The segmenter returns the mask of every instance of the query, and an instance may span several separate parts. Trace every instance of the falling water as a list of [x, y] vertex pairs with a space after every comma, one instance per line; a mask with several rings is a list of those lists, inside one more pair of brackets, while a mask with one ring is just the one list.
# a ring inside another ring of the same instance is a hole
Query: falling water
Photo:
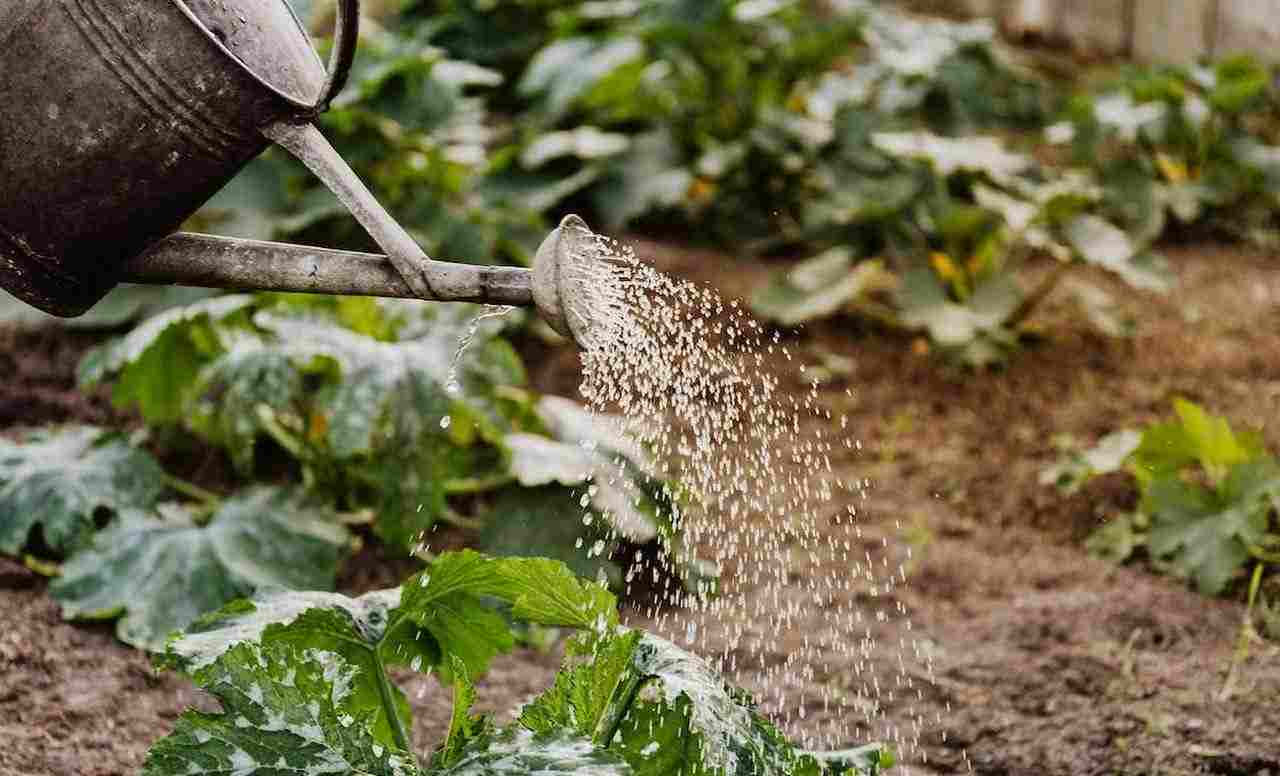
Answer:
[[[687, 592], [658, 566], [682, 559], [666, 557], [650, 568], [630, 568], [628, 587], [644, 576], [663, 585], [660, 601], [641, 617], [645, 624], [715, 660], [737, 681], [753, 689], [761, 706], [809, 746], [838, 747], [872, 735], [893, 745], [903, 757], [917, 753], [927, 722], [913, 705], [933, 679], [928, 652], [912, 638], [910, 619], [894, 592], [907, 576], [885, 539], [872, 549], [859, 524], [858, 505], [866, 496], [866, 481], [846, 480], [832, 463], [853, 457], [860, 446], [848, 431], [848, 419], [825, 408], [815, 380], [798, 397], [786, 389], [786, 377], [804, 372], [778, 334], [769, 332], [733, 301], [726, 302], [710, 289], [662, 274], [610, 239], [589, 233], [567, 270], [577, 273], [578, 298], [566, 300], [592, 321], [590, 341], [583, 343], [583, 395], [602, 422], [612, 422], [654, 453], [663, 477], [679, 481], [689, 496], [668, 517], [684, 534], [683, 550], [713, 561], [722, 573], [719, 595], [709, 599]], [[896, 625], [897, 664], [887, 676], [876, 640]], [[811, 627], [815, 608], [825, 612], [821, 629]]]

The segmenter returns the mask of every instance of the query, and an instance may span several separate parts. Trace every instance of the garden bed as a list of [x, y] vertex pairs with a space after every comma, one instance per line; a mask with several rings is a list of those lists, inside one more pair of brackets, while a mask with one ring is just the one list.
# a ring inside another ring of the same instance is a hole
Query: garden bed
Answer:
[[[909, 583], [895, 592], [910, 613], [912, 636], [933, 655], [933, 681], [904, 654], [921, 695], [899, 693], [887, 705], [887, 716], [906, 725], [912, 714], [943, 715], [943, 727], [921, 732], [928, 763], [910, 762], [912, 773], [974, 771], [996, 774], [1193, 773], [1280, 774], [1280, 647], [1255, 645], [1230, 699], [1218, 699], [1242, 617], [1240, 604], [1205, 597], [1139, 567], [1117, 569], [1085, 555], [1080, 540], [1098, 525], [1099, 513], [1131, 507], [1135, 492], [1125, 483], [1103, 477], [1070, 499], [1039, 483], [1040, 472], [1057, 457], [1051, 438], [1066, 432], [1089, 444], [1112, 430], [1165, 416], [1175, 395], [1190, 398], [1242, 425], [1268, 425], [1270, 448], [1280, 442], [1280, 265], [1272, 255], [1194, 245], [1168, 251], [1179, 285], [1167, 298], [1126, 291], [1102, 272], [1088, 278], [1116, 294], [1140, 322], [1133, 340], [1102, 339], [1071, 313], [1050, 303], [1037, 313], [1050, 337], [999, 372], [966, 372], [928, 357], [897, 335], [858, 336], [863, 324], [842, 318], [816, 324], [795, 344], [805, 360], [832, 353], [850, 359], [851, 373], [823, 388], [824, 402], [850, 416], [849, 434], [863, 441], [862, 453], [833, 462], [847, 478], [870, 478], [873, 486], [860, 511], [868, 549], [888, 539], [891, 554], [913, 549]], [[198, 693], [174, 675], [153, 673], [144, 654], [116, 643], [109, 627], [63, 624], [41, 578], [6, 560], [0, 564], [0, 775], [132, 774], [147, 750]], [[82, 334], [5, 334], [11, 375], [0, 389], [0, 408], [6, 426], [68, 420], [106, 423], [115, 415], [103, 398], [85, 398], [73, 387], [76, 356], [94, 340]], [[726, 294], [744, 296], [763, 281], [771, 266], [666, 244], [640, 241], [636, 250], [666, 271], [715, 284]], [[480, 684], [485, 709], [511, 708], [546, 685], [559, 656], [525, 649], [499, 660]], [[414, 707], [420, 740], [437, 740], [449, 716], [447, 693], [431, 677], [407, 674], [402, 684]], [[577, 355], [568, 348], [525, 353], [535, 387], [571, 396], [577, 384]], [[396, 583], [409, 567], [369, 548], [347, 563], [339, 589], [351, 593]], [[899, 621], [879, 626], [874, 664], [887, 681], [897, 673]], [[852, 680], [853, 667], [834, 659], [814, 682], [838, 687]], [[816, 699], [804, 724], [820, 727], [826, 713]], [[798, 566], [791, 577], [800, 596], [807, 569]], [[461, 541], [450, 535], [432, 546]]]

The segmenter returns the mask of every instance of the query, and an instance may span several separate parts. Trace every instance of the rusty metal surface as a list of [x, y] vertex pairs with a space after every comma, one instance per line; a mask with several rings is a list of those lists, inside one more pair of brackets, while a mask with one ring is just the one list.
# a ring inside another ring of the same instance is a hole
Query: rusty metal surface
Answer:
[[[53, 315], [82, 314], [119, 280], [232, 288], [356, 294], [532, 305], [530, 271], [432, 261], [386, 211], [309, 121], [342, 86], [353, 60], [359, 0], [339, 0], [335, 50], [328, 73], [284, 0], [0, 0], [19, 4], [5, 7], [7, 47], [0, 54], [0, 286]], [[264, 147], [270, 138], [292, 152], [331, 188], [387, 253], [386, 257], [262, 242], [171, 233]]]
[[[125, 282], [195, 286], [232, 289], [251, 288], [278, 291], [405, 298], [421, 298], [404, 281], [396, 267], [382, 255], [269, 242], [180, 233], [166, 238], [144, 253], [127, 261], [120, 279]], [[446, 301], [468, 301], [527, 306], [533, 303], [530, 270], [518, 268], [450, 264], [454, 271], [473, 275], [471, 282], [460, 285], [481, 289], [479, 295], [430, 298]]]
[[[260, 128], [275, 121], [314, 112], [281, 97], [277, 90], [299, 90], [324, 103], [327, 89], [340, 89], [345, 70], [330, 79], [299, 26], [281, 0], [194, 0], [196, 8], [177, 0], [3, 0], [6, 5], [0, 52], [0, 285], [30, 304], [55, 315], [74, 316], [84, 312], [116, 283], [122, 262], [173, 231], [267, 145]], [[197, 11], [209, 14], [209, 24], [220, 30], [227, 18], [245, 21], [236, 34], [240, 51], [234, 59], [213, 30], [192, 20]], [[348, 19], [357, 0], [342, 0]], [[294, 41], [279, 41], [292, 22]], [[276, 68], [272, 73], [250, 72], [249, 66]], [[253, 45], [272, 53], [251, 55]]]

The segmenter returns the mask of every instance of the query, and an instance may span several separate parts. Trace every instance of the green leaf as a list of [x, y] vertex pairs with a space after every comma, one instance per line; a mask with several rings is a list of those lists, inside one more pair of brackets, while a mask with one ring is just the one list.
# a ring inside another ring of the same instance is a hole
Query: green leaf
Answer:
[[512, 604], [512, 617], [536, 624], [587, 629], [601, 629], [616, 621], [613, 596], [600, 585], [579, 580], [562, 563], [544, 558], [492, 558], [470, 551], [444, 554], [427, 570], [405, 583], [401, 614], [433, 634], [446, 652], [461, 657], [473, 675], [483, 671], [494, 654], [510, 647], [510, 635], [501, 635], [486, 611], [477, 606], [479, 596], [488, 596]]
[[1142, 441], [1135, 453], [1135, 472], [1140, 482], [1174, 474], [1184, 467], [1197, 463], [1204, 467], [1214, 485], [1220, 482], [1229, 468], [1265, 455], [1261, 436], [1251, 432], [1235, 433], [1225, 418], [1208, 414], [1202, 407], [1183, 399], [1175, 399], [1174, 406], [1179, 421], [1152, 425], [1144, 432]]
[[886, 286], [887, 273], [882, 261], [874, 259], [856, 263], [852, 252], [844, 248], [834, 248], [797, 265], [790, 270], [775, 276], [768, 285], [763, 287], [751, 299], [752, 310], [765, 318], [786, 326], [793, 326], [835, 314], [868, 293]]
[[1131, 430], [1119, 430], [1104, 437], [1093, 447], [1081, 452], [1071, 451], [1055, 464], [1042, 472], [1040, 479], [1041, 485], [1056, 485], [1066, 495], [1072, 495], [1085, 483], [1094, 476], [1119, 471], [1141, 445], [1142, 436], [1139, 432]]
[[[337, 593], [311, 592], [263, 592], [249, 601], [236, 601], [196, 622], [180, 637], [169, 642], [164, 661], [203, 683], [206, 672], [216, 667], [224, 654], [242, 644], [260, 644], [270, 649], [292, 649], [296, 654], [312, 648], [335, 653], [358, 672], [348, 686], [351, 707], [369, 716], [374, 738], [389, 747], [397, 742], [392, 728], [411, 729], [411, 710], [402, 693], [385, 679], [385, 665], [395, 663], [408, 664], [416, 670], [433, 667], [441, 660], [438, 645], [411, 626], [392, 638], [391, 627], [400, 599], [400, 589], [374, 591], [354, 599]], [[386, 708], [395, 708], [399, 720], [390, 720]]]
[[493, 736], [479, 739], [461, 752], [453, 763], [447, 767], [427, 769], [426, 776], [528, 776], [535, 774], [550, 776], [629, 776], [633, 772], [620, 757], [592, 745], [589, 740], [570, 736], [558, 737], [537, 737], [519, 729], [511, 729]]
[[1030, 157], [1007, 151], [998, 139], [989, 137], [948, 138], [921, 131], [904, 133], [874, 133], [871, 139], [876, 148], [892, 156], [927, 161], [938, 175], [945, 178], [961, 171], [984, 176], [997, 183], [1006, 181], [1031, 168], [1034, 162]]
[[266, 346], [259, 339], [247, 337], [237, 341], [222, 355], [202, 370], [196, 381], [193, 395], [218, 397], [205, 403], [207, 419], [199, 423], [204, 436], [227, 450], [238, 470], [246, 474], [252, 474], [256, 441], [263, 429], [260, 407], [277, 412], [288, 412], [300, 403], [304, 395], [304, 376], [293, 360], [280, 350]]
[[1164, 292], [1171, 287], [1170, 275], [1162, 262], [1149, 254], [1143, 254], [1125, 232], [1099, 216], [1091, 215], [1081, 215], [1067, 223], [1063, 230], [1065, 239], [1078, 256], [1087, 262], [1099, 265], [1115, 273], [1130, 285], [1137, 289]]
[[577, 497], [567, 488], [550, 486], [537, 488], [507, 488], [498, 493], [489, 512], [484, 519], [484, 526], [477, 541], [479, 548], [490, 554], [501, 557], [532, 556], [545, 557], [563, 562], [578, 575], [586, 579], [606, 580], [612, 589], [622, 581], [622, 573], [617, 564], [609, 560], [606, 553], [588, 553], [597, 537], [603, 537], [607, 526], [602, 518], [590, 526], [583, 526], [583, 514], [592, 515], [587, 510], [579, 509]]
[[1133, 515], [1119, 515], [1110, 519], [1089, 535], [1085, 542], [1085, 547], [1089, 554], [1118, 565], [1129, 559], [1138, 548], [1146, 544], [1146, 535], [1137, 528]]
[[361, 669], [347, 662], [340, 654], [315, 648], [297, 650], [243, 643], [232, 648], [200, 675], [199, 684], [222, 705], [219, 713], [187, 711], [179, 718], [172, 733], [152, 746], [142, 772], [146, 776], [302, 774], [328, 773], [355, 776], [415, 776], [420, 772], [412, 754], [377, 741], [369, 732], [370, 712], [359, 704], [350, 687], [359, 680]]
[[[470, 550], [443, 554], [424, 571], [408, 579], [402, 588], [372, 592], [356, 598], [318, 592], [269, 593], [235, 603], [199, 622], [168, 646], [166, 661], [199, 679], [204, 670], [237, 644], [248, 642], [332, 651], [361, 670], [351, 685], [354, 705], [371, 713], [376, 737], [385, 744], [395, 743], [399, 731], [410, 729], [410, 711], [403, 695], [386, 680], [385, 666], [408, 665], [415, 670], [436, 670], [448, 678], [456, 659], [472, 676], [483, 672], [494, 655], [511, 649], [513, 642], [507, 620], [485, 602], [491, 598], [510, 604], [512, 617], [533, 623], [576, 628], [603, 628], [616, 621], [613, 596], [596, 584], [580, 581], [560, 563], [547, 559], [492, 559]], [[388, 719], [385, 708], [396, 707], [399, 720]]]
[[1218, 493], [1170, 476], [1157, 478], [1145, 489], [1142, 508], [1151, 515], [1152, 522], [1147, 545], [1154, 557], [1170, 559], [1179, 573], [1193, 580], [1202, 593], [1215, 596], [1223, 591], [1235, 573], [1249, 559], [1249, 547], [1260, 545], [1266, 535], [1270, 515], [1280, 497], [1280, 464], [1269, 457], [1234, 465]]
[[487, 717], [473, 717], [470, 713], [475, 701], [476, 694], [465, 664], [455, 656], [452, 660], [453, 688], [453, 703], [450, 724], [445, 741], [438, 749], [431, 763], [434, 770], [454, 766], [466, 756], [468, 747], [488, 746], [481, 740], [493, 734]]
[[49, 586], [67, 619], [119, 619], [115, 633], [125, 643], [151, 650], [162, 650], [168, 635], [189, 625], [201, 615], [260, 588], [325, 588], [333, 585], [338, 560], [346, 548], [347, 535], [326, 512], [307, 505], [295, 495], [278, 489], [258, 488], [225, 501], [202, 526], [189, 511], [175, 507], [149, 513], [134, 509], [123, 510], [109, 527], [96, 535], [92, 546], [74, 555], [63, 567], [63, 575]]
[[827, 756], [824, 763], [812, 755], [798, 751], [757, 711], [745, 693], [728, 685], [708, 662], [654, 636], [634, 631], [619, 631], [596, 638], [579, 640], [558, 676], [555, 686], [523, 708], [519, 723], [538, 736], [561, 734], [588, 736], [598, 745], [622, 756], [637, 774], [726, 774], [780, 776], [820, 773], [825, 768], [852, 767], [856, 772], [875, 773], [875, 767], [860, 768], [870, 761], [866, 751], [844, 756]]
[[928, 268], [918, 267], [904, 273], [897, 295], [902, 321], [905, 325], [925, 329], [933, 341], [942, 348], [957, 354], [968, 363], [977, 366], [1000, 361], [1006, 352], [1016, 346], [1016, 337], [1003, 327], [1021, 302], [1022, 292], [1010, 276], [1001, 274], [992, 276], [978, 285], [965, 303], [951, 301], [937, 275]]
[[27, 543], [32, 529], [39, 525], [45, 545], [59, 553], [88, 545], [95, 526], [95, 513], [100, 510], [148, 509], [164, 491], [163, 470], [151, 455], [134, 447], [122, 438], [93, 427], [71, 427], [58, 430], [39, 430], [26, 435], [19, 444], [0, 438], [0, 552], [17, 555]]
[[521, 164], [528, 169], [537, 168], [552, 160], [568, 157], [585, 160], [591, 160], [609, 157], [624, 152], [630, 145], [629, 137], [623, 134], [604, 132], [593, 126], [579, 126], [572, 130], [547, 133], [538, 137], [525, 148], [520, 157]]
[[125, 336], [89, 352], [79, 364], [77, 376], [81, 386], [93, 386], [110, 377], [114, 377], [113, 402], [119, 408], [137, 408], [148, 423], [167, 424], [181, 421], [193, 387], [192, 377], [211, 356], [207, 344], [209, 323], [229, 316], [251, 305], [255, 298], [247, 295], [227, 295], [164, 311], [145, 320]]

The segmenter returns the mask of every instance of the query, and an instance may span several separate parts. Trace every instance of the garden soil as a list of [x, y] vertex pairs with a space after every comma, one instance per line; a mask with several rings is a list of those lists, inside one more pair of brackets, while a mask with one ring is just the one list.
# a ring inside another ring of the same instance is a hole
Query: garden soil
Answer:
[[[1133, 507], [1137, 495], [1123, 477], [1102, 477], [1069, 498], [1039, 483], [1040, 471], [1056, 459], [1055, 438], [1066, 433], [1086, 444], [1119, 427], [1133, 427], [1168, 415], [1173, 397], [1185, 396], [1246, 426], [1266, 426], [1269, 446], [1280, 450], [1280, 258], [1198, 245], [1169, 251], [1180, 285], [1166, 298], [1127, 291], [1100, 274], [1088, 278], [1115, 294], [1140, 327], [1129, 341], [1095, 336], [1065, 300], [1052, 302], [1036, 315], [1043, 336], [1002, 371], [971, 373], [945, 366], [919, 342], [841, 319], [815, 325], [791, 342], [801, 362], [841, 364], [845, 371], [822, 389], [825, 404], [849, 417], [848, 433], [862, 441], [862, 450], [834, 462], [844, 477], [871, 480], [869, 494], [857, 500], [866, 550], [910, 558], [908, 583], [867, 607], [902, 603], [911, 617], [876, 624], [873, 665], [887, 680], [900, 676], [898, 640], [912, 638], [932, 655], [932, 675], [907, 652], [904, 671], [919, 692], [896, 693], [883, 709], [890, 719], [942, 715], [942, 729], [925, 728], [910, 773], [1057, 774], [1280, 774], [1280, 644], [1253, 644], [1226, 699], [1221, 694], [1243, 614], [1238, 601], [1208, 599], [1139, 565], [1117, 569], [1085, 554], [1081, 541], [1107, 516]], [[42, 578], [11, 561], [0, 560], [0, 776], [135, 774], [151, 741], [168, 731], [182, 708], [211, 702], [178, 677], [153, 672], [146, 657], [115, 642], [109, 626], [64, 624]], [[84, 398], [74, 389], [74, 361], [93, 339], [81, 334], [0, 332], [0, 422], [7, 428], [51, 421], [130, 422], [112, 411], [102, 392]], [[746, 296], [772, 268], [762, 263], [639, 240], [636, 251], [668, 272], [713, 284], [728, 296]], [[547, 685], [559, 659], [555, 651], [522, 650], [500, 659], [478, 688], [483, 710], [512, 709]], [[415, 739], [423, 750], [439, 739], [449, 713], [447, 693], [429, 677], [399, 676], [417, 716]], [[576, 353], [525, 342], [531, 374], [538, 388], [573, 396], [579, 379]], [[351, 594], [394, 583], [412, 567], [367, 547], [346, 565], [339, 588]], [[797, 690], [809, 697], [851, 686], [855, 667], [834, 661]], [[794, 562], [795, 596], [806, 596], [805, 575], [842, 572]], [[819, 725], [830, 712], [815, 699], [805, 724]], [[786, 648], [779, 652], [756, 662], [781, 664]], [[847, 504], [831, 503], [832, 524]], [[816, 631], [824, 613], [810, 606]], [[643, 623], [638, 605], [629, 619]]]

